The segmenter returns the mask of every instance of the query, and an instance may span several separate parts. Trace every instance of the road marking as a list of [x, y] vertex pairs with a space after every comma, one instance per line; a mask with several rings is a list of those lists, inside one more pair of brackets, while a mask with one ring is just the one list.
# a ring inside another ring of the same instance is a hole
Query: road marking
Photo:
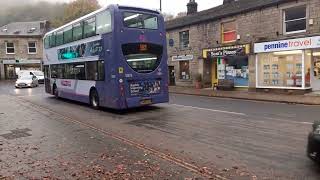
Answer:
[[207, 111], [216, 112], [228, 114], [239, 115], [243, 116], [247, 116], [247, 114], [235, 112], [230, 111], [216, 110], [217, 109], [202, 108], [198, 107], [190, 106], [175, 104], [169, 104], [171, 105], [179, 107], [190, 108], [199, 110], [203, 110]]
[[263, 118], [276, 121], [289, 123], [298, 124], [311, 125], [314, 123], [308, 122], [300, 122], [288, 120], [282, 119], [273, 118], [267, 117], [263, 117]]

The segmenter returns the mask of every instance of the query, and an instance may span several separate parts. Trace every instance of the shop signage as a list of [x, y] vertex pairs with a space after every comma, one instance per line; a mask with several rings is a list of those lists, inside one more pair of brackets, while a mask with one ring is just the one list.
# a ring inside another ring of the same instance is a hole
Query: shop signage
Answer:
[[28, 60], [24, 59], [22, 60], [3, 60], [3, 64], [40, 64], [41, 62], [41, 60]]
[[294, 39], [285, 40], [269, 42], [261, 43], [256, 43], [254, 46], [254, 51], [255, 53], [274, 52], [280, 51], [297, 50], [309, 49], [316, 48], [320, 48], [320, 36], [316, 36], [314, 37], [310, 37]]
[[172, 56], [172, 61], [189, 61], [193, 60], [194, 56], [192, 55], [180, 55], [178, 56]]
[[207, 49], [203, 50], [203, 58], [215, 58], [219, 57], [234, 56], [243, 56], [249, 53], [250, 49], [250, 46], [248, 45], [238, 45], [234, 46], [222, 47], [217, 48]]

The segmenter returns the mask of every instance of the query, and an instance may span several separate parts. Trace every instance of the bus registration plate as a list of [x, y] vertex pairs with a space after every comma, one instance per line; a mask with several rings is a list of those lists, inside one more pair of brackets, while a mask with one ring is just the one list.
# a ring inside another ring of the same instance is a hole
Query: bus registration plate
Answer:
[[142, 105], [148, 105], [152, 104], [152, 100], [150, 99], [146, 99], [148, 100], [141, 100], [140, 103]]

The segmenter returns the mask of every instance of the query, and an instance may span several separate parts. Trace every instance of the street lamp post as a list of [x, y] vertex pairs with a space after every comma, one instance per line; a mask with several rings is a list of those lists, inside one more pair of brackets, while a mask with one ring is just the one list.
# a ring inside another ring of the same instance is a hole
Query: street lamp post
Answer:
[[160, 0], [160, 11], [162, 11], [162, 0]]

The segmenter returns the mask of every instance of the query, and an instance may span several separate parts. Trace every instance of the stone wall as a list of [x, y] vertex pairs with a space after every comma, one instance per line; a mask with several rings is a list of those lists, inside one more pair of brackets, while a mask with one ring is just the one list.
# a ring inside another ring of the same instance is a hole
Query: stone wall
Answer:
[[[42, 39], [41, 37], [39, 38], [0, 38], [0, 58], [1, 60], [14, 59], [42, 59], [43, 53], [43, 46]], [[15, 46], [15, 54], [6, 54], [6, 47], [5, 43], [8, 42], [13, 42]], [[37, 49], [37, 53], [35, 54], [28, 54], [28, 42], [36, 42]]]
[[[179, 78], [177, 77], [179, 73], [179, 62], [172, 62], [171, 60], [172, 56], [189, 54], [193, 54], [194, 58], [190, 65], [190, 70], [192, 75], [199, 73], [202, 73], [204, 81], [210, 80], [211, 73], [208, 74], [208, 64], [202, 58], [202, 50], [206, 48], [211, 48], [220, 47], [238, 44], [251, 44], [251, 51], [249, 57], [249, 70], [250, 74], [249, 81], [249, 87], [254, 88], [256, 83], [255, 82], [256, 73], [255, 68], [255, 56], [253, 53], [253, 45], [257, 42], [270, 41], [282, 39], [287, 39], [301, 37], [316, 35], [320, 34], [320, 0], [298, 0], [282, 4], [278, 6], [270, 7], [245, 13], [214, 21], [197, 24], [182, 28], [168, 31], [167, 36], [168, 39], [173, 39], [175, 43], [173, 47], [168, 47], [169, 65], [175, 66], [177, 84], [186, 84], [185, 82], [179, 83]], [[285, 35], [283, 28], [283, 14], [284, 10], [291, 7], [299, 6], [302, 5], [307, 5], [307, 32], [289, 35]], [[229, 21], [236, 21], [237, 27], [237, 34], [240, 35], [240, 39], [233, 43], [225, 44], [221, 43], [221, 24]], [[179, 49], [179, 33], [186, 30], [189, 30], [190, 42], [190, 47], [186, 49]], [[313, 21], [313, 25], [308, 24], [311, 18]]]

